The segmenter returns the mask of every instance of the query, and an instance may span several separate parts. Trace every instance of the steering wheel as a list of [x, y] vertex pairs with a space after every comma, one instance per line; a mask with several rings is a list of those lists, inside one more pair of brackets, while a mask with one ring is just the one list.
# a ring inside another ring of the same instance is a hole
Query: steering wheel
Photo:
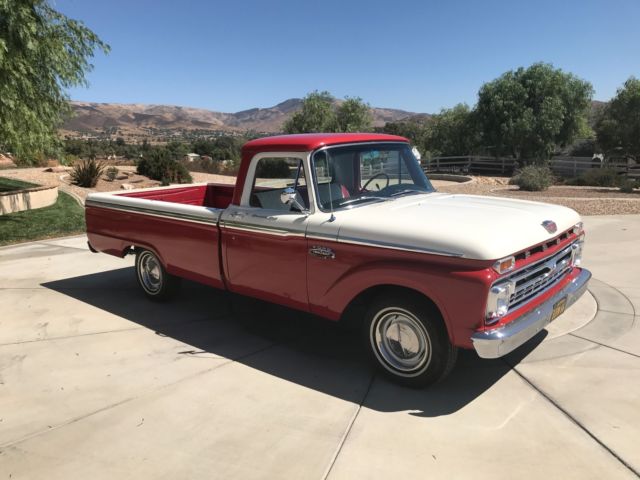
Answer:
[[389, 175], [384, 172], [379, 172], [369, 179], [361, 188], [361, 192], [368, 191], [367, 188], [371, 182], [375, 179], [379, 177], [385, 177], [386, 179], [386, 184], [384, 188], [388, 187], [390, 183], [390, 179]]

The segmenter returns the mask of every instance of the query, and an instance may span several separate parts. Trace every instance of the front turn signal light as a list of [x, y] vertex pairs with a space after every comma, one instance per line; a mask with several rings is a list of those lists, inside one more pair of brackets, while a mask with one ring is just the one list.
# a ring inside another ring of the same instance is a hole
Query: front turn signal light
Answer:
[[494, 263], [493, 268], [498, 274], [503, 274], [508, 272], [512, 270], [515, 266], [515, 256], [510, 256], [499, 260]]

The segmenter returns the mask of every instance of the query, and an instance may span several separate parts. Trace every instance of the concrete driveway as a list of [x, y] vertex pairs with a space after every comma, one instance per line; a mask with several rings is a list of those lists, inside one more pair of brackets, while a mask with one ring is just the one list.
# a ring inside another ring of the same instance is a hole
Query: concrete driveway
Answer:
[[498, 478], [593, 479], [637, 478], [640, 471], [640, 330], [634, 313], [640, 309], [640, 216], [585, 217], [588, 236], [585, 264], [595, 273], [588, 295], [555, 322], [548, 331], [505, 360], [484, 361], [465, 351], [450, 379], [428, 390], [407, 390], [382, 380], [364, 363], [354, 335], [292, 311], [240, 299], [193, 284], [185, 284], [179, 300], [159, 306], [146, 300], [135, 284], [131, 258], [124, 260], [88, 252], [83, 237], [38, 242], [0, 249], [0, 479], [231, 478], [351, 479], [356, 478]]

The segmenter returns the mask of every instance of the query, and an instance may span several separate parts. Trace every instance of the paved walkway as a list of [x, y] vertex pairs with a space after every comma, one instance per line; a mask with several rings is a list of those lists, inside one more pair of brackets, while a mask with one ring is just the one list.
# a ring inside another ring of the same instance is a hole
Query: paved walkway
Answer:
[[586, 217], [588, 236], [585, 264], [594, 272], [590, 293], [551, 325], [548, 335], [504, 360], [484, 361], [467, 352], [450, 378], [432, 389], [417, 391], [397, 387], [376, 376], [361, 359], [353, 337], [328, 323], [305, 319], [295, 312], [236, 299], [194, 284], [186, 284], [180, 299], [163, 306], [146, 301], [135, 285], [130, 257], [124, 260], [87, 252], [84, 237], [43, 241], [0, 250], [0, 478], [24, 479], [115, 478], [232, 478], [351, 479], [355, 478], [594, 479], [638, 478], [640, 464], [640, 329], [635, 312], [640, 311], [640, 216]]

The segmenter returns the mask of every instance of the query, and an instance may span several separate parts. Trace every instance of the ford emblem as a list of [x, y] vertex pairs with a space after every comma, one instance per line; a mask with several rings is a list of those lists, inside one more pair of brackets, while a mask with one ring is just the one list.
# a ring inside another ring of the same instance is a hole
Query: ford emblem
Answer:
[[555, 233], [557, 230], [557, 226], [555, 222], [550, 220], [546, 220], [542, 222], [542, 226], [550, 233]]

